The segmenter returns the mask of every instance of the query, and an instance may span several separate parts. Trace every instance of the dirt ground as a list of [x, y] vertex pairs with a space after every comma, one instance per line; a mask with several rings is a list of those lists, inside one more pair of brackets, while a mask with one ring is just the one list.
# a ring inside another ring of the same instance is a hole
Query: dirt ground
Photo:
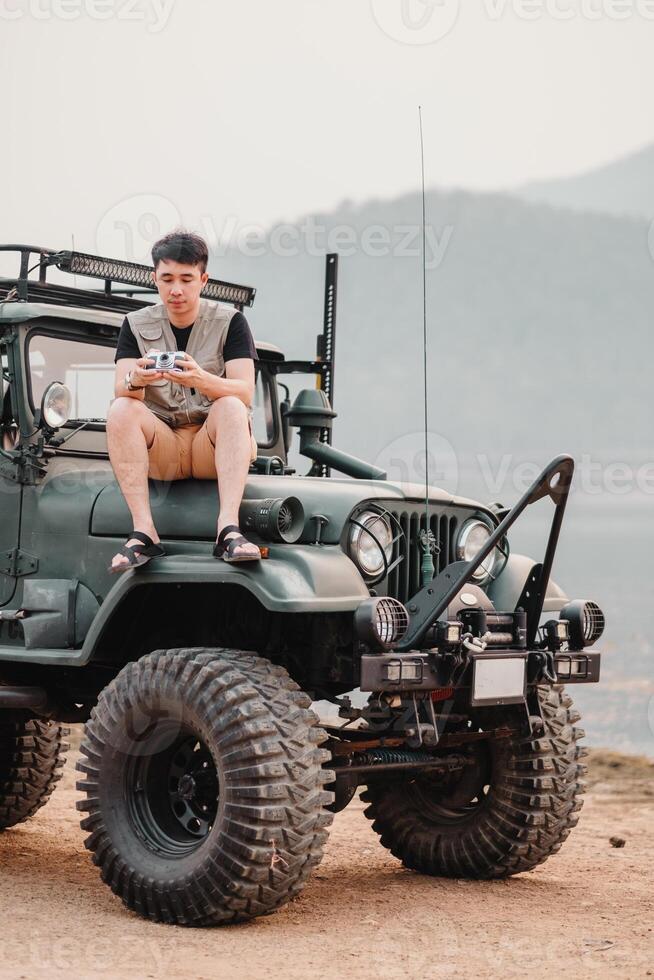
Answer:
[[[182, 977], [232, 980], [318, 977], [323, 980], [354, 974], [358, 980], [386, 978], [548, 976], [565, 969], [569, 977], [637, 977], [654, 975], [654, 761], [595, 752], [591, 755], [590, 787], [579, 825], [559, 853], [540, 868], [506, 881], [485, 883], [430, 879], [405, 870], [377, 841], [357, 799], [336, 818], [324, 861], [299, 899], [275, 915], [244, 925], [212, 930], [194, 930], [152, 924], [127, 911], [100, 880], [85, 850], [75, 808], [74, 768], [71, 762], [51, 802], [31, 821], [0, 836], [0, 978]], [[616, 835], [625, 839], [625, 847], [613, 848], [608, 838]]]

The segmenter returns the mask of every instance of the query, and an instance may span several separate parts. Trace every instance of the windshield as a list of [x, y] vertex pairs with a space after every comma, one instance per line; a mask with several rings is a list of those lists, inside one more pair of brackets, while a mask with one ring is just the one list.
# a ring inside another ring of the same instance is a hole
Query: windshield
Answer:
[[108, 407], [114, 396], [114, 350], [112, 346], [84, 342], [60, 336], [49, 336], [41, 334], [32, 334], [29, 339], [28, 356], [33, 409], [38, 408], [45, 390], [54, 381], [62, 382], [70, 389], [72, 396], [71, 416], [75, 419], [91, 419], [106, 420]]
[[[32, 333], [29, 339], [28, 356], [32, 410], [38, 409], [45, 389], [54, 381], [62, 382], [70, 389], [72, 396], [72, 418], [76, 420], [92, 419], [102, 421], [106, 420], [108, 408], [114, 397], [115, 347], [59, 335]], [[270, 445], [274, 438], [274, 425], [269, 376], [258, 367], [253, 405], [253, 429], [255, 438], [260, 446]]]

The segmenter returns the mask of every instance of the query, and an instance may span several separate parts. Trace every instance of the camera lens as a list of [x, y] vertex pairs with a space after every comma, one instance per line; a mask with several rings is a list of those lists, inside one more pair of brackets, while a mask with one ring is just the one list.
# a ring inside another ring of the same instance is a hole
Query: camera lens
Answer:
[[160, 368], [167, 368], [173, 364], [174, 359], [171, 355], [166, 353], [159, 354], [158, 360]]

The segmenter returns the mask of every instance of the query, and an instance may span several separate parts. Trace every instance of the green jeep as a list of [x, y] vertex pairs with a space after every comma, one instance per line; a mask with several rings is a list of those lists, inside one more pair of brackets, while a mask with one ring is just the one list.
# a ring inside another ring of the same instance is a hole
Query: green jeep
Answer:
[[[106, 569], [132, 524], [108, 461], [104, 421], [113, 390], [115, 344], [124, 314], [149, 301], [150, 268], [81, 253], [13, 245], [0, 248], [19, 257], [18, 273], [0, 280], [0, 350], [2, 361], [0, 441], [0, 830], [17, 825], [45, 803], [61, 774], [68, 723], [86, 723], [78, 769], [86, 844], [104, 880], [129, 908], [152, 920], [196, 926], [240, 921], [273, 911], [298, 894], [322, 855], [332, 817], [364, 786], [365, 811], [381, 841], [406, 867], [431, 875], [491, 879], [532, 869], [558, 850], [578, 818], [583, 770], [578, 716], [563, 685], [598, 681], [600, 653], [591, 648], [603, 631], [603, 613], [592, 600], [572, 600], [549, 578], [574, 466], [569, 456], [557, 457], [511, 509], [457, 497], [443, 490], [387, 481], [384, 472], [331, 446], [337, 257], [327, 256], [325, 320], [314, 360], [289, 362], [274, 345], [259, 343], [254, 428], [259, 447], [242, 503], [240, 523], [263, 550], [262, 562], [230, 565], [212, 558], [217, 502], [215, 482], [151, 483], [154, 517], [168, 556], [114, 578]], [[507, 533], [524, 511], [541, 498], [553, 513], [548, 543], [541, 561], [511, 553]], [[253, 302], [255, 290], [211, 279], [203, 295], [244, 308]], [[319, 379], [291, 401], [281, 376], [301, 373]], [[300, 476], [287, 463], [293, 427], [310, 471]]]

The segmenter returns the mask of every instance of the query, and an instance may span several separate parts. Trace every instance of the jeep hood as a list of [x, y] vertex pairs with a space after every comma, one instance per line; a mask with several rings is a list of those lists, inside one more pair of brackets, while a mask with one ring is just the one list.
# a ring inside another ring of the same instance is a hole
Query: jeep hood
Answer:
[[[414, 484], [342, 478], [289, 477], [250, 475], [246, 487], [244, 499], [261, 499], [294, 496], [301, 500], [305, 514], [304, 540], [311, 540], [315, 526], [314, 517], [319, 514], [329, 519], [320, 539], [325, 543], [338, 543], [346, 519], [356, 506], [367, 501], [382, 500], [388, 503], [424, 499], [424, 487]], [[215, 540], [218, 505], [217, 487], [213, 481], [188, 480], [171, 483], [151, 483], [151, 500], [154, 519], [161, 537], [169, 539]], [[99, 491], [93, 505], [90, 524], [91, 535], [125, 537], [132, 529], [132, 521], [117, 484], [111, 481]], [[429, 498], [435, 506], [457, 506], [479, 512], [487, 509], [475, 501], [453, 495], [433, 487]]]

